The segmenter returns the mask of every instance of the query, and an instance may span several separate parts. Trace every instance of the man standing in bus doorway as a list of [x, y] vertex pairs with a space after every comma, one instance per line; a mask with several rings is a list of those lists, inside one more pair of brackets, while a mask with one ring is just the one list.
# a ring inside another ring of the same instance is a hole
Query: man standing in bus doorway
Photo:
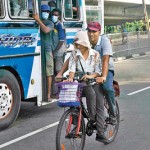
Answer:
[[64, 53], [66, 49], [66, 45], [65, 43], [66, 37], [65, 30], [64, 30], [60, 21], [61, 15], [61, 13], [59, 9], [55, 8], [54, 10], [53, 8], [52, 15], [51, 19], [54, 24], [54, 28], [50, 34], [51, 35], [50, 42], [53, 52], [54, 60], [54, 69], [55, 75], [60, 71], [63, 65], [64, 59]]
[[43, 50], [45, 51], [46, 57], [46, 68], [47, 84], [47, 88], [48, 92], [47, 99], [48, 97], [48, 102], [51, 102], [52, 101], [51, 96], [52, 79], [52, 77], [54, 73], [54, 68], [53, 57], [52, 50], [50, 42], [50, 32], [53, 30], [54, 26], [53, 22], [49, 20], [49, 16], [50, 10], [49, 6], [45, 4], [43, 4], [42, 6], [41, 4], [42, 18], [42, 22], [40, 19], [38, 14], [34, 14], [33, 17], [38, 23], [40, 27], [43, 32], [43, 39], [42, 43], [44, 43], [43, 46], [44, 47]]

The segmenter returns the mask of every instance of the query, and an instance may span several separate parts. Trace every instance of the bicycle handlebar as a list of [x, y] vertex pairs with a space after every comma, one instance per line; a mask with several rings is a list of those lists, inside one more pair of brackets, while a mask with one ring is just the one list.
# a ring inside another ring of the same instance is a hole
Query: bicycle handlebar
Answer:
[[[75, 77], [73, 79], [74, 82], [75, 80], [79, 82], [84, 82], [84, 81], [89, 85], [95, 84], [96, 82], [96, 78], [88, 78], [85, 80], [77, 79], [79, 78]], [[61, 82], [68, 79], [70, 77], [68, 76], [64, 77], [54, 79], [57, 81], [55, 82]]]
[[67, 80], [67, 77], [62, 77], [58, 78], [55, 78], [55, 81], [58, 82], [62, 82], [63, 80]]

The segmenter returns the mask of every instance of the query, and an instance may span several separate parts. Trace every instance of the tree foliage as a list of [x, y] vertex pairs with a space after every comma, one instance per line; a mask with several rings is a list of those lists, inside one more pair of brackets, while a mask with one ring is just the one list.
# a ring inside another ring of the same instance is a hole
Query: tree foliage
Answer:
[[123, 32], [125, 30], [128, 32], [141, 31], [145, 31], [145, 25], [143, 21], [143, 20], [136, 21], [136, 20], [132, 22], [125, 22], [124, 24], [115, 26], [105, 26], [104, 30], [106, 34], [107, 33], [116, 33]]

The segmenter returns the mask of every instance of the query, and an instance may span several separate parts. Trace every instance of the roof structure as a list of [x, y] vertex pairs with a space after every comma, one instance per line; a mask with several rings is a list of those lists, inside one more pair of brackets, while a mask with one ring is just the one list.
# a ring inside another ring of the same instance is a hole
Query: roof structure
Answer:
[[[112, 25], [121, 24], [127, 21], [132, 22], [130, 21], [137, 20], [143, 20], [144, 18], [144, 9], [142, 0], [104, 0], [104, 15], [105, 25]], [[149, 17], [150, 19], [150, 0], [145, 0], [147, 11]], [[99, 0], [86, 0], [86, 3], [93, 5], [97, 5], [99, 3], [97, 2], [102, 0]]]

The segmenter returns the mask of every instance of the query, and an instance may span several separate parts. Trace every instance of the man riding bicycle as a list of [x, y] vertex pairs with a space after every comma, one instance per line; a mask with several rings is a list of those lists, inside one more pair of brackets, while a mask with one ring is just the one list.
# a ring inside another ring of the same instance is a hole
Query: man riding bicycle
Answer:
[[101, 33], [101, 25], [97, 22], [92, 22], [88, 24], [87, 28], [88, 32], [88, 36], [91, 44], [92, 44], [92, 48], [99, 52], [100, 56], [102, 60], [102, 71], [101, 78], [98, 77], [96, 81], [101, 83], [102, 81], [103, 85], [103, 90], [104, 88], [106, 98], [109, 104], [110, 110], [111, 115], [110, 116], [112, 123], [115, 123], [116, 119], [116, 113], [115, 98], [115, 94], [113, 86], [114, 68], [113, 58], [113, 54], [111, 45], [110, 41], [106, 35], [100, 35]]

